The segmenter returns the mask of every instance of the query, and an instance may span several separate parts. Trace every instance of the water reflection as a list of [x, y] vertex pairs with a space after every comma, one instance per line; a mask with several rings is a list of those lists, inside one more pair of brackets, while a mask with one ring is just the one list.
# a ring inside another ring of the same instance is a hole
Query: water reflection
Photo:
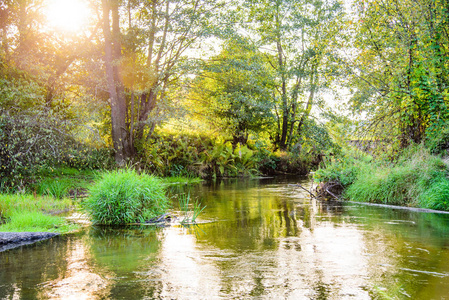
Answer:
[[87, 249], [85, 241], [81, 239], [69, 239], [67, 242], [67, 250], [65, 260], [67, 263], [67, 269], [63, 272], [56, 279], [47, 281], [41, 284], [42, 288], [38, 298], [43, 299], [51, 298], [52, 299], [93, 299], [107, 294], [108, 280], [93, 270], [89, 264], [91, 260], [90, 253]]
[[441, 299], [449, 293], [449, 216], [334, 202], [317, 202], [291, 184], [296, 182], [285, 179], [225, 182], [190, 187], [188, 192], [207, 206], [197, 227], [174, 226], [166, 228], [140, 227], [115, 228], [93, 227], [78, 235], [55, 239], [35, 245], [0, 253], [0, 299], [9, 299], [167, 299], [381, 299], [387, 297], [395, 299]]
[[38, 298], [40, 284], [49, 280], [53, 280], [67, 272], [67, 263], [66, 259], [67, 249], [67, 245], [62, 238], [57, 237], [51, 240], [45, 241], [0, 253], [0, 299], [34, 299]]

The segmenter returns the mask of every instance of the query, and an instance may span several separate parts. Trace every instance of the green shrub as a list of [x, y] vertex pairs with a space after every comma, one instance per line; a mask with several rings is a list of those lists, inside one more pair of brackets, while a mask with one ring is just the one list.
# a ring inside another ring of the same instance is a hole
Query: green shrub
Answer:
[[215, 177], [226, 177], [247, 176], [257, 173], [257, 164], [258, 158], [253, 150], [246, 146], [238, 146], [234, 149], [230, 142], [225, 142], [220, 139], [213, 139], [213, 137], [197, 134], [181, 133], [177, 133], [162, 131], [156, 131], [152, 137], [152, 143], [143, 145], [140, 154], [144, 167], [152, 173], [161, 176], [173, 176], [210, 178]]
[[336, 181], [340, 183], [344, 187], [351, 185], [356, 179], [359, 172], [367, 165], [371, 163], [371, 167], [373, 167], [372, 157], [368, 155], [363, 154], [359, 152], [348, 152], [336, 157], [325, 158], [321, 164], [321, 167], [315, 172], [314, 177], [315, 182], [325, 182]]
[[113, 171], [104, 173], [100, 181], [93, 186], [90, 190], [90, 196], [84, 204], [85, 209], [92, 219], [94, 223], [110, 225], [119, 224], [124, 224], [138, 222], [143, 222], [159, 215], [165, 212], [168, 205], [164, 187], [161, 181], [157, 178], [143, 173], [139, 175], [133, 170], [127, 169], [125, 170]]
[[298, 142], [297, 147], [290, 152], [272, 152], [272, 146], [266, 139], [253, 137], [249, 138], [246, 145], [233, 145], [231, 140], [224, 137], [218, 137], [182, 132], [171, 132], [164, 130], [159, 130], [152, 134], [151, 143], [140, 145], [139, 152], [143, 168], [150, 172], [159, 176], [174, 176], [207, 178], [230, 177], [242, 177], [260, 174], [271, 175], [276, 173], [307, 174], [312, 167], [317, 166], [321, 158], [321, 147], [316, 149], [312, 145], [314, 140]]

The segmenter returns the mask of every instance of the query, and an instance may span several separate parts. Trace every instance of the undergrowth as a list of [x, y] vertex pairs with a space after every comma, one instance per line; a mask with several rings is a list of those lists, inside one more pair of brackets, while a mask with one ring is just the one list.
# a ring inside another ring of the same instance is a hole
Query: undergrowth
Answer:
[[72, 206], [71, 199], [65, 199], [59, 200], [49, 197], [35, 197], [31, 195], [10, 194], [12, 195], [2, 194], [0, 197], [0, 216], [5, 223], [0, 226], [0, 232], [42, 232], [40, 231], [65, 233], [79, 228], [79, 226], [74, 224], [70, 224], [63, 218], [51, 214], [70, 210]]
[[39, 195], [45, 195], [60, 199], [69, 196], [76, 196], [89, 188], [93, 180], [98, 177], [98, 172], [90, 170], [80, 170], [73, 168], [58, 168], [54, 168], [47, 169], [41, 172], [35, 184], [30, 188]]
[[78, 229], [79, 225], [75, 224], [71, 224], [67, 222], [65, 218], [46, 214], [36, 211], [29, 211], [25, 212], [15, 211], [10, 214], [7, 223], [0, 226], [0, 232], [51, 232], [66, 233]]
[[368, 156], [357, 157], [353, 156], [348, 156], [332, 160], [315, 174], [315, 180], [321, 182], [334, 180], [338, 181], [346, 188], [343, 194], [344, 198], [360, 202], [367, 202], [445, 210], [449, 210], [449, 189], [448, 170], [441, 158], [433, 155], [423, 145], [414, 145], [405, 150], [394, 160], [382, 159], [370, 160]]

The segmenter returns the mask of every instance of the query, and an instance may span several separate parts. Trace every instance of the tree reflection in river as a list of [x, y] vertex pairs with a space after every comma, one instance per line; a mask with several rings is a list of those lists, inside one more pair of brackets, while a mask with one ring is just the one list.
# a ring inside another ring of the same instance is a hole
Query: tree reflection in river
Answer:
[[36, 299], [39, 291], [36, 288], [40, 283], [55, 279], [66, 273], [67, 269], [67, 263], [65, 259], [68, 245], [60, 240], [64, 238], [57, 237], [53, 239], [44, 241], [34, 244], [0, 253], [0, 299]]
[[195, 186], [183, 189], [207, 206], [196, 227], [173, 226], [165, 228], [142, 227], [110, 228], [93, 227], [83, 234], [54, 240], [1, 253], [0, 298], [23, 298], [59, 299], [71, 294], [74, 298], [101, 299], [253, 299], [380, 299], [384, 298], [403, 299], [443, 299], [449, 292], [449, 216], [338, 202], [317, 202], [291, 184], [296, 181], [274, 179], [270, 180], [243, 180]]

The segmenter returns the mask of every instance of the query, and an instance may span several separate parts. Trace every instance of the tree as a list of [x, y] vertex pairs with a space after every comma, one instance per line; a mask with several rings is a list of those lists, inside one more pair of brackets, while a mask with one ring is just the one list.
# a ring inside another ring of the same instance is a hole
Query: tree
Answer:
[[308, 0], [298, 1], [282, 0], [270, 1], [272, 0], [258, 1], [247, 0], [243, 3], [249, 17], [246, 28], [258, 36], [261, 49], [265, 49], [267, 60], [277, 75], [277, 87], [272, 92], [272, 97], [276, 99], [277, 128], [273, 135], [273, 139], [278, 148], [285, 150], [291, 145], [295, 136], [300, 134], [305, 120], [309, 117], [317, 92], [321, 86], [320, 81], [325, 59], [328, 52], [327, 46], [337, 31], [337, 27], [332, 24], [338, 18], [341, 11], [340, 4], [336, 1], [327, 2]]
[[[119, 6], [121, 2], [116, 0], [102, 0], [105, 44], [105, 64], [108, 81], [108, 87], [111, 103], [112, 138], [116, 152], [116, 160], [122, 166], [124, 161], [136, 154], [138, 145], [150, 137], [155, 127], [159, 123], [164, 104], [169, 98], [169, 89], [184, 75], [185, 71], [182, 67], [188, 60], [185, 54], [187, 50], [191, 49], [200, 38], [208, 34], [213, 17], [213, 9], [219, 5], [216, 1], [204, 0], [196, 0], [128, 1]], [[109, 18], [112, 14], [112, 25]]]
[[91, 38], [96, 32], [95, 28], [90, 29], [91, 35], [84, 38], [82, 34], [65, 35], [49, 29], [44, 15], [45, 1], [38, 0], [11, 1], [7, 0], [0, 2], [0, 166], [1, 188], [13, 188], [22, 187], [33, 180], [33, 176], [43, 168], [49, 168], [66, 160], [71, 150], [79, 145], [75, 135], [84, 124], [79, 124], [80, 112], [74, 109], [75, 95], [79, 89], [74, 83], [78, 78], [76, 74], [71, 74], [73, 62], [91, 55]]
[[194, 102], [203, 115], [207, 115], [207, 121], [215, 126], [231, 134], [234, 148], [237, 144], [246, 145], [249, 133], [260, 133], [273, 123], [274, 117], [272, 113], [274, 106], [272, 101], [271, 92], [274, 87], [273, 76], [270, 72], [270, 68], [263, 54], [253, 45], [249, 39], [242, 39], [234, 38], [225, 42], [224, 48], [221, 53], [208, 59], [202, 73], [198, 76], [194, 85]]
[[375, 1], [357, 1], [358, 17], [352, 25], [356, 33], [351, 42], [357, 49], [357, 54], [350, 59], [350, 85], [356, 91], [351, 101], [354, 111], [366, 111], [370, 121], [369, 128], [377, 136], [389, 139], [397, 138], [400, 147], [405, 147], [411, 143], [419, 143], [425, 139], [433, 136], [444, 126], [449, 116], [448, 106], [449, 102], [448, 91], [448, 27], [449, 23], [448, 4], [447, 0]]

